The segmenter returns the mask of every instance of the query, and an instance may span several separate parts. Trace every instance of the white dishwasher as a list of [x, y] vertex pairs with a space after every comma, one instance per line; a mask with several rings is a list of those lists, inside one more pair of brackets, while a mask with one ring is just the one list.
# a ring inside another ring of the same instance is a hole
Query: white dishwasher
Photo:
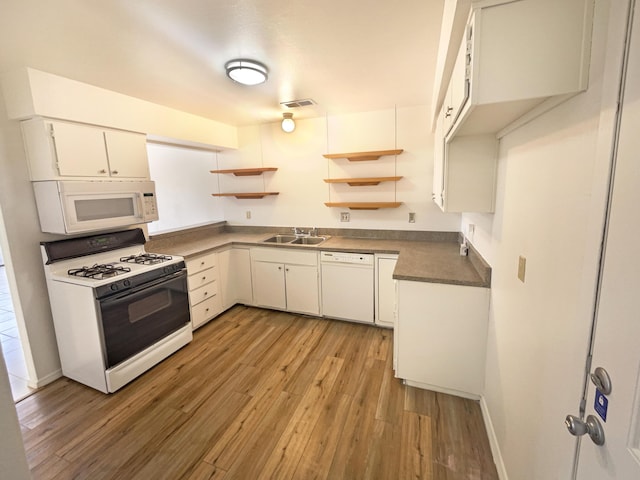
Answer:
[[342, 252], [333, 252], [321, 251], [321, 260], [322, 296], [323, 316], [361, 322], [374, 323], [374, 255]]

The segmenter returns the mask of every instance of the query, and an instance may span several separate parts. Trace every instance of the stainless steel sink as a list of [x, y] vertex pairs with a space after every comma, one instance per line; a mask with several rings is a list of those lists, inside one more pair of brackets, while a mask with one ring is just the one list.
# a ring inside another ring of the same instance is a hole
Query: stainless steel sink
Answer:
[[309, 237], [299, 237], [294, 240], [291, 242], [292, 244], [305, 245], [317, 245], [325, 241], [328, 238], [321, 236], [317, 237], [311, 236], [307, 236]]
[[290, 243], [298, 238], [294, 235], [283, 234], [279, 234], [274, 236], [273, 236], [264, 240], [263, 241], [263, 242], [270, 243]]

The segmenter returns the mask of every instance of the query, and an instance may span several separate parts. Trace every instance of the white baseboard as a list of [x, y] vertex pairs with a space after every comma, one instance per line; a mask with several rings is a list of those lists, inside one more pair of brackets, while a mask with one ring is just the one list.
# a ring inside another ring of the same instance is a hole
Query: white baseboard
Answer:
[[35, 389], [40, 388], [56, 380], [61, 377], [62, 377], [62, 373], [61, 369], [59, 369], [54, 371], [43, 377], [37, 379], [33, 383], [30, 379], [27, 385], [31, 388]]
[[508, 480], [507, 472], [504, 463], [499, 446], [496, 434], [491, 419], [484, 395], [480, 397], [480, 405], [485, 426], [487, 432], [494, 461], [497, 470], [498, 476], [500, 480]]

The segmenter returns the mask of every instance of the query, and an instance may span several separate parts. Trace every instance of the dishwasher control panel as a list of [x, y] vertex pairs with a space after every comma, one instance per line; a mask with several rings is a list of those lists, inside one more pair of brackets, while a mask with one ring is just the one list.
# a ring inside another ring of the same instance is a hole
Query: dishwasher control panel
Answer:
[[374, 267], [374, 254], [364, 254], [348, 252], [330, 252], [322, 251], [320, 258], [322, 263], [337, 263], [361, 265]]

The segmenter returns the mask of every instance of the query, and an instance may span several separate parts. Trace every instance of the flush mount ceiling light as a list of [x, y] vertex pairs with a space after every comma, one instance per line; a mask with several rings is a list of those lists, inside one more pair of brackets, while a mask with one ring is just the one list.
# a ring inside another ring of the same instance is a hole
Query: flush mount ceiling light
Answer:
[[292, 133], [295, 129], [295, 123], [293, 119], [293, 114], [291, 113], [283, 113], [283, 119], [281, 125], [282, 130], [287, 133]]
[[228, 77], [238, 83], [251, 86], [263, 83], [268, 79], [268, 70], [266, 66], [258, 62], [245, 59], [235, 59], [228, 61], [225, 65], [225, 69]]

